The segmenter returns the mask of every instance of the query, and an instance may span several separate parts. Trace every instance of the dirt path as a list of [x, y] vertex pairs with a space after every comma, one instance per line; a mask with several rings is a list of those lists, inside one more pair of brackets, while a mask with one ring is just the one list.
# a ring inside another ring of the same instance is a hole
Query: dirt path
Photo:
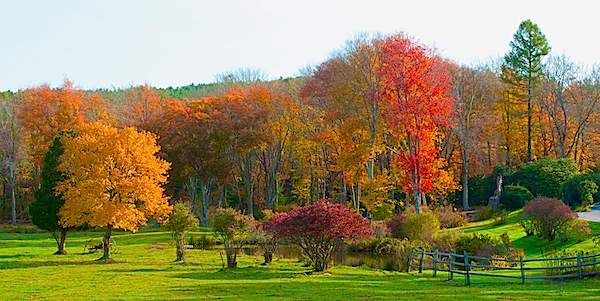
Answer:
[[597, 203], [591, 207], [591, 210], [587, 212], [578, 212], [579, 218], [579, 219], [596, 222], [600, 222], [600, 203]]

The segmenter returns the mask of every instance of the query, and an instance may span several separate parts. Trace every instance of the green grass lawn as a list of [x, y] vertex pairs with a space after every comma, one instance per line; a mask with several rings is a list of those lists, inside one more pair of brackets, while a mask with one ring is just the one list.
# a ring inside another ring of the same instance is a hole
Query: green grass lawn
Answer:
[[[126, 232], [117, 232], [114, 236], [117, 246], [112, 256], [114, 260], [108, 263], [96, 261], [102, 254], [82, 254], [84, 246], [89, 239], [102, 237], [103, 232], [79, 232], [69, 234], [66, 247], [70, 254], [62, 256], [52, 255], [56, 248], [55, 242], [49, 233], [20, 234], [16, 233], [0, 233], [0, 300], [9, 300], [201, 300], [205, 299], [252, 300], [274, 299], [291, 300], [520, 300], [600, 300], [600, 278], [562, 281], [530, 281], [525, 284], [497, 278], [472, 277], [472, 285], [466, 287], [463, 276], [455, 275], [454, 281], [447, 281], [447, 274], [441, 271], [435, 279], [429, 271], [422, 274], [378, 270], [365, 267], [334, 266], [326, 273], [310, 273], [310, 269], [296, 260], [276, 258], [271, 265], [261, 265], [262, 257], [254, 256], [240, 256], [238, 269], [223, 271], [221, 259], [217, 251], [190, 250], [187, 256], [187, 263], [176, 263], [174, 246], [169, 243], [171, 237], [167, 232], [151, 229], [134, 234]], [[490, 222], [475, 223], [465, 228], [466, 232], [478, 231], [496, 235], [508, 230], [517, 247], [527, 247], [527, 256], [532, 257], [540, 253], [534, 248], [552, 245], [534, 237], [524, 237], [515, 227], [515, 217], [511, 216], [508, 224], [493, 227]], [[581, 248], [591, 246], [591, 242], [576, 244], [572, 239], [565, 245], [571, 248]], [[599, 224], [593, 224], [594, 229], [597, 234], [600, 229]]]

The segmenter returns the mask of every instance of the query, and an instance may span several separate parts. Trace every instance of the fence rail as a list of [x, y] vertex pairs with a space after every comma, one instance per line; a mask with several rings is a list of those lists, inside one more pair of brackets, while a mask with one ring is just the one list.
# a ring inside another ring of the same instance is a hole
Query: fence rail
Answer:
[[[453, 279], [454, 274], [458, 274], [465, 275], [465, 280], [467, 285], [471, 285], [471, 276], [499, 277], [503, 278], [520, 279], [522, 284], [525, 280], [542, 279], [571, 278], [588, 276], [600, 274], [600, 262], [597, 258], [600, 254], [584, 255], [580, 252], [576, 256], [535, 259], [524, 259], [520, 255], [519, 260], [499, 258], [492, 258], [468, 255], [467, 252], [459, 254], [454, 251], [450, 253], [439, 252], [437, 249], [432, 252], [425, 251], [424, 248], [412, 248], [410, 254], [407, 265], [407, 272], [410, 272], [411, 268], [418, 269], [421, 274], [423, 270], [433, 270], [433, 276], [436, 277], [438, 271], [444, 271], [449, 273], [449, 280]], [[526, 271], [546, 271], [550, 270], [549, 275], [540, 276], [539, 274], [526, 276]], [[577, 261], [573, 264], [568, 264], [552, 265], [553, 263], [560, 262], [564, 263], [569, 261]], [[540, 263], [545, 266], [525, 266], [530, 263]], [[517, 275], [499, 274], [511, 271]], [[552, 274], [552, 270], [556, 270], [557, 274]], [[492, 273], [495, 271], [502, 271], [499, 273]], [[491, 264], [481, 264], [487, 262]], [[417, 264], [413, 263], [417, 260]]]

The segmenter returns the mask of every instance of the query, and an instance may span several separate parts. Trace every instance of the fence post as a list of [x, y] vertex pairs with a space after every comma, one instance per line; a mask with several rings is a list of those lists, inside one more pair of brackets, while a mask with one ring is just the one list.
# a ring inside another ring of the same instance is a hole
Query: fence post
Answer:
[[520, 256], [520, 268], [522, 281], [523, 285], [525, 282], [524, 270], [523, 265], [523, 256]]
[[436, 277], [437, 271], [438, 254], [438, 249], [435, 249], [434, 252], [434, 268], [433, 277]]
[[453, 280], [453, 273], [455, 257], [455, 250], [452, 250], [451, 255], [450, 267], [450, 271], [449, 280]]
[[407, 267], [407, 271], [405, 272], [409, 273], [410, 272], [412, 257], [413, 259], [413, 254], [414, 248], [411, 248], [410, 254], [408, 260]]
[[468, 258], [467, 252], [465, 250], [464, 252], [464, 259], [466, 275], [466, 285], [470, 285], [470, 273], [469, 275], [470, 269], [470, 264]]
[[422, 273], [423, 267], [423, 263], [425, 252], [425, 250], [422, 246], [421, 248], [421, 252], [422, 252], [421, 254], [419, 266], [419, 273]]
[[579, 277], [580, 279], [583, 278], [582, 270], [581, 253], [582, 252], [578, 252], [577, 255], [578, 268], [579, 272]]

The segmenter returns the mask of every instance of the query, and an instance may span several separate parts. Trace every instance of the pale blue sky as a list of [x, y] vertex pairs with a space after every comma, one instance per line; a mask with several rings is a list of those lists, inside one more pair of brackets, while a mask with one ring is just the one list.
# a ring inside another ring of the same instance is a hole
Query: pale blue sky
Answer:
[[45, 83], [58, 87], [66, 76], [82, 88], [126, 87], [147, 82], [156, 87], [177, 86], [213, 82], [214, 74], [237, 68], [260, 68], [272, 78], [295, 76], [304, 65], [321, 63], [347, 39], [360, 31], [392, 33], [402, 30], [424, 43], [436, 46], [444, 56], [465, 63], [503, 55], [509, 48], [509, 43], [520, 22], [529, 18], [546, 34], [554, 53], [566, 53], [575, 61], [590, 64], [600, 61], [600, 43], [598, 37], [600, 22], [596, 1], [534, 1], [520, 0], [498, 1], [395, 1], [373, 0], [358, 1], [270, 0], [259, 1], [209, 0], [188, 1], [182, 0], [0, 0], [0, 91], [15, 90]]

